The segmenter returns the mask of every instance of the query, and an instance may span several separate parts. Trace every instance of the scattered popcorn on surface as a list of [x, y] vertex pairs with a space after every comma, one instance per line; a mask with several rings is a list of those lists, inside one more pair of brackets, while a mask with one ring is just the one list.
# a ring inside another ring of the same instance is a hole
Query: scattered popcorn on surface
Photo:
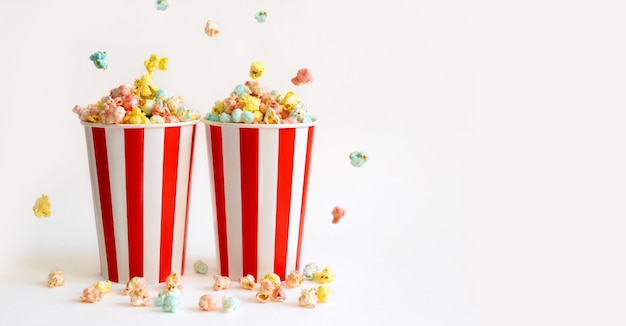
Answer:
[[253, 290], [256, 284], [254, 276], [250, 274], [240, 278], [239, 283], [240, 284], [242, 288], [249, 290]]
[[194, 270], [195, 272], [201, 274], [206, 274], [208, 270], [208, 265], [200, 260], [198, 260], [193, 264]]
[[322, 271], [318, 273], [315, 274], [315, 279], [320, 282], [323, 283], [329, 283], [334, 281], [335, 277], [335, 276], [334, 272], [332, 268], [327, 266], [328, 267], [324, 267]]
[[158, 295], [154, 302], [156, 307], [160, 307], [164, 312], [168, 312], [172, 313], [176, 312], [180, 303], [180, 291], [175, 288], [161, 290]]
[[260, 288], [255, 297], [256, 297], [257, 301], [264, 303], [271, 301], [269, 300], [277, 301], [281, 302], [286, 300], [286, 295], [285, 290], [281, 287], [281, 283], [280, 278], [276, 273], [270, 273], [265, 275], [266, 276], [259, 281]]
[[210, 37], [218, 36], [220, 31], [218, 25], [210, 20], [207, 20], [204, 31], [205, 31], [205, 34]]
[[235, 310], [240, 306], [241, 302], [240, 300], [236, 298], [231, 295], [225, 295], [222, 299], [222, 307], [225, 312], [230, 312]]
[[63, 272], [58, 270], [52, 270], [48, 276], [48, 286], [51, 287], [59, 287], [64, 285], [65, 281], [64, 279]]
[[216, 300], [213, 296], [209, 294], [204, 294], [206, 295], [201, 296], [198, 303], [200, 310], [205, 311], [211, 311], [215, 309], [216, 305]]
[[144, 278], [135, 276], [135, 277], [131, 278], [126, 284], [126, 286], [123, 293], [125, 295], [132, 295], [133, 292], [141, 290], [146, 290], [147, 286], [147, 282]]
[[112, 287], [112, 282], [108, 280], [106, 281], [99, 281], [93, 284], [92, 286], [102, 293], [102, 295], [109, 293]]
[[335, 207], [334, 207], [331, 213], [333, 217], [332, 223], [335, 224], [336, 224], [343, 218], [346, 213], [346, 210], [341, 207], [337, 206]]
[[224, 290], [229, 288], [230, 286], [231, 281], [229, 277], [225, 276], [218, 275], [214, 275], [214, 284], [213, 289], [216, 291]]
[[92, 61], [96, 68], [104, 70], [106, 70], [108, 66], [106, 59], [107, 52], [103, 51], [98, 51], [93, 53], [92, 53], [89, 58]]
[[83, 302], [90, 303], [94, 303], [100, 301], [104, 294], [94, 287], [88, 287], [83, 290], [83, 293], [80, 297], [80, 301]]
[[180, 278], [177, 273], [171, 273], [171, 274], [167, 276], [165, 281], [166, 289], [169, 290], [182, 290], [182, 286]]
[[306, 280], [315, 280], [315, 275], [319, 272], [319, 268], [317, 264], [313, 263], [309, 263], [305, 265], [303, 272], [302, 272]]
[[134, 306], [146, 306], [150, 303], [149, 297], [149, 293], [147, 289], [143, 288], [138, 288], [130, 293], [130, 297], [131, 303]]
[[36, 199], [35, 203], [32, 209], [33, 209], [34, 215], [39, 218], [43, 217], [46, 218], [50, 216], [51, 214], [50, 208], [51, 206], [47, 195], [43, 194], [40, 198]]
[[303, 84], [309, 84], [313, 82], [313, 78], [312, 74], [308, 68], [302, 68], [297, 71], [297, 72], [296, 76], [291, 79], [292, 83], [297, 86]]
[[355, 151], [350, 153], [349, 157], [351, 165], [355, 167], [360, 167], [366, 162], [368, 158], [366, 154], [363, 152]]
[[318, 302], [317, 292], [316, 288], [313, 287], [311, 288], [302, 289], [299, 297], [298, 300], [300, 306], [310, 308], [315, 308]]
[[260, 11], [256, 14], [255, 19], [260, 23], [264, 23], [266, 20], [267, 16], [267, 12], [263, 11]]
[[302, 284], [304, 279], [304, 275], [300, 271], [296, 270], [291, 270], [287, 277], [285, 281], [285, 284], [291, 288], [294, 288], [298, 287]]
[[269, 280], [264, 278], [259, 281], [260, 288], [256, 295], [256, 299], [260, 302], [264, 303], [269, 302], [272, 296], [273, 290], [274, 292], [274, 287], [273, 283]]
[[332, 291], [327, 287], [323, 285], [319, 285], [317, 289], [317, 298], [319, 303], [326, 303], [330, 301], [332, 297]]

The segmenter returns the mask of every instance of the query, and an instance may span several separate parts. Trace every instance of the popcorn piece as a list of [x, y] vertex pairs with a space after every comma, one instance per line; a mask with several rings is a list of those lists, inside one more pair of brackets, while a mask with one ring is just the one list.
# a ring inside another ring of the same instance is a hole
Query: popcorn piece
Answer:
[[167, 276], [165, 281], [166, 289], [169, 290], [182, 290], [182, 286], [183, 287], [181, 283], [180, 278], [177, 274], [178, 273], [171, 273], [171, 274]]
[[204, 30], [206, 35], [210, 37], [218, 36], [220, 31], [218, 25], [211, 21], [212, 20], [207, 20], [206, 25]]
[[147, 306], [149, 303], [149, 293], [147, 289], [143, 288], [138, 288], [130, 293], [130, 297], [131, 303], [134, 306]]
[[264, 11], [260, 11], [256, 14], [255, 18], [259, 23], [263, 23], [265, 22], [267, 17], [267, 13]]
[[281, 281], [280, 277], [278, 274], [274, 273], [269, 273], [264, 276], [264, 279], [270, 281], [272, 285], [273, 288], [277, 288], [280, 287]]
[[315, 308], [318, 302], [317, 291], [317, 289], [313, 287], [314, 288], [310, 288], [302, 289], [299, 297], [298, 300], [300, 306], [310, 308]]
[[258, 291], [255, 297], [259, 302], [264, 303], [269, 302], [271, 298], [271, 292], [263, 291]]
[[164, 11], [168, 9], [169, 5], [168, 1], [164, 0], [157, 0], [155, 3], [155, 7], [157, 10]]
[[98, 281], [91, 286], [99, 290], [103, 296], [108, 293], [109, 293], [112, 287], [112, 285], [111, 281], [107, 280], [108, 281]]
[[200, 260], [198, 260], [193, 264], [194, 270], [197, 273], [202, 274], [206, 274], [208, 270], [208, 265]]
[[269, 274], [265, 275], [265, 277], [259, 281], [260, 286], [260, 290], [256, 295], [256, 299], [260, 302], [264, 303], [270, 301], [270, 299], [276, 301], [286, 301], [286, 293], [281, 286], [280, 277], [274, 273]]
[[259, 281], [260, 286], [260, 290], [259, 291], [256, 295], [256, 299], [260, 302], [265, 303], [265, 302], [269, 302], [275, 289], [275, 285], [271, 280], [267, 278], [264, 278]]
[[236, 298], [231, 295], [225, 295], [222, 299], [222, 306], [224, 311], [226, 312], [230, 312], [235, 310], [240, 306], [241, 302], [240, 300]]
[[286, 300], [286, 294], [285, 290], [281, 287], [279, 287], [272, 292], [272, 300], [282, 302]]
[[286, 285], [292, 288], [298, 287], [303, 283], [304, 277], [304, 276], [300, 271], [296, 270], [291, 270], [287, 277], [285, 281]]
[[94, 287], [88, 287], [83, 290], [83, 294], [79, 297], [81, 302], [94, 303], [100, 301], [104, 294]]
[[215, 291], [218, 291], [228, 289], [230, 285], [230, 278], [226, 276], [214, 275], [214, 285], [213, 287]]
[[212, 296], [210, 294], [206, 294], [202, 296], [201, 296], [198, 303], [199, 308], [203, 311], [211, 311], [215, 309], [216, 305], [216, 299]]
[[346, 213], [346, 210], [341, 207], [337, 206], [335, 207], [334, 207], [331, 213], [333, 217], [332, 223], [335, 224], [336, 224], [341, 220], [339, 219], [343, 218]]
[[255, 285], [256, 285], [254, 276], [250, 274], [240, 278], [239, 283], [244, 289], [250, 290], [254, 289]]
[[317, 264], [313, 263], [309, 263], [305, 265], [303, 272], [305, 279], [310, 280], [315, 280], [315, 275], [319, 272], [319, 268]]
[[332, 297], [332, 291], [327, 287], [323, 285], [319, 285], [317, 289], [317, 298], [319, 303], [325, 303], [330, 301]]
[[48, 286], [51, 287], [59, 287], [64, 285], [65, 281], [64, 279], [63, 272], [58, 270], [52, 270], [48, 276]]
[[263, 75], [265, 71], [265, 67], [263, 63], [258, 61], [256, 61], [251, 64], [249, 74], [252, 79], [257, 79], [263, 76]]
[[313, 82], [313, 78], [312, 74], [308, 68], [302, 68], [297, 71], [297, 72], [296, 76], [291, 79], [292, 83], [297, 86], [303, 84], [309, 84]]
[[173, 295], [169, 295], [164, 298], [163, 306], [162, 304], [162, 310], [165, 312], [175, 313], [177, 311], [178, 307], [180, 304], [180, 298], [177, 296]]
[[50, 206], [51, 206], [47, 195], [43, 194], [42, 195], [42, 196], [36, 200], [36, 201], [32, 209], [36, 217], [40, 218], [42, 217], [46, 218], [50, 216], [51, 215]]
[[126, 295], [133, 295], [131, 294], [137, 291], [146, 290], [147, 286], [147, 282], [144, 278], [135, 276], [135, 277], [131, 278], [126, 284], [125, 290], [124, 290], [123, 294]]
[[176, 312], [178, 307], [180, 304], [180, 291], [176, 288], [161, 290], [158, 295], [154, 302], [156, 306], [161, 308], [165, 312]]
[[104, 70], [106, 70], [108, 66], [106, 59], [107, 52], [103, 51], [98, 51], [93, 53], [92, 53], [89, 58], [94, 64], [96, 68]]
[[349, 156], [350, 160], [352, 166], [356, 167], [360, 167], [366, 162], [368, 158], [366, 154], [363, 152], [353, 151], [355, 152], [351, 152]]
[[328, 283], [334, 281], [335, 277], [335, 276], [334, 272], [332, 268], [327, 266], [328, 267], [324, 267], [322, 271], [318, 273], [315, 274], [315, 279], [320, 282], [323, 283]]

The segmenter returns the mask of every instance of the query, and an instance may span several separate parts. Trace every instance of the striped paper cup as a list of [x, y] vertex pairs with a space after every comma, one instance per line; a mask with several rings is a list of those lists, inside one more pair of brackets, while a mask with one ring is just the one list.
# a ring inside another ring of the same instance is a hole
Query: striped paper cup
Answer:
[[149, 125], [103, 125], [83, 122], [86, 140], [102, 276], [112, 282], [125, 283], [134, 276], [143, 277], [149, 285], [164, 282], [166, 277], [173, 272], [182, 275], [184, 271], [186, 238], [195, 134], [198, 121]]
[[218, 273], [236, 280], [251, 273], [257, 279], [268, 273], [276, 273], [284, 280], [291, 269], [300, 269], [299, 265], [305, 218], [307, 191], [315, 122], [277, 125], [223, 123], [201, 120], [205, 124], [208, 158], [213, 199], [213, 211]]

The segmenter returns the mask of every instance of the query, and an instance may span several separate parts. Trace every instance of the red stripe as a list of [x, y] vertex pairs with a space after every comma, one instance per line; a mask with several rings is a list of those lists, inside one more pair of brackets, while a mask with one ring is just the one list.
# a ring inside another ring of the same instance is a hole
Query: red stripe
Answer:
[[275, 245], [274, 254], [274, 272], [279, 275], [281, 279], [285, 280], [286, 274], [287, 248], [288, 241], [290, 208], [294, 158], [295, 134], [296, 128], [279, 129], [279, 143], [278, 166], [276, 216]]
[[143, 169], [144, 163], [144, 129], [124, 129], [125, 163], [126, 185], [127, 222], [128, 230], [128, 246], [129, 268], [129, 277], [139, 276], [143, 276], [143, 206], [144, 198], [143, 187], [144, 173]]
[[165, 127], [164, 131], [162, 189], [161, 208], [160, 252], [159, 275], [159, 282], [163, 282], [172, 271], [172, 256], [175, 218], [177, 178], [178, 172], [178, 164], [180, 137], [180, 127]]
[[221, 275], [229, 275], [228, 262], [228, 254], [226, 220], [225, 201], [224, 178], [223, 153], [222, 142], [222, 134], [221, 127], [217, 126], [210, 126], [210, 138], [213, 170], [214, 174], [214, 192], [216, 207], [216, 225], [218, 236], [218, 243], [220, 259], [220, 271]]
[[108, 275], [108, 279], [113, 282], [119, 282], [117, 265], [116, 248], [111, 196], [108, 163], [108, 158], [105, 129], [92, 127], [92, 133], [96, 170], [102, 220]]
[[308, 187], [309, 171], [311, 154], [312, 150], [314, 131], [314, 126], [310, 126], [308, 132], [307, 147], [305, 164], [304, 179], [302, 198], [302, 202], [300, 216], [300, 220], [298, 238], [297, 252], [296, 259], [296, 270], [300, 270], [299, 263], [300, 265], [301, 249], [306, 206], [307, 193]]
[[243, 275], [251, 274], [257, 277], [257, 258], [258, 228], [258, 158], [259, 144], [258, 129], [254, 128], [242, 128], [240, 131], [240, 151], [242, 219], [242, 241]]
[[187, 179], [188, 184], [186, 205], [185, 220], [184, 236], [183, 243], [183, 251], [181, 271], [180, 275], [184, 274], [185, 261], [186, 253], [186, 248], [188, 224], [188, 219], [190, 198], [191, 190], [192, 177], [193, 161], [194, 153], [195, 137], [196, 127], [195, 123], [192, 127], [191, 148], [188, 180]]

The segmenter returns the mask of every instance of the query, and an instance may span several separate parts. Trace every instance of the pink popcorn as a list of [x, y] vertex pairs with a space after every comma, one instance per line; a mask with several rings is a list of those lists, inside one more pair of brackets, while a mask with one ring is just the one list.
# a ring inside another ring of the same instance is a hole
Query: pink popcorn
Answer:
[[64, 285], [65, 281], [63, 276], [63, 272], [58, 270], [52, 270], [48, 276], [48, 286], [51, 287], [58, 287]]
[[224, 290], [229, 288], [230, 284], [231, 281], [229, 277], [225, 276], [218, 275], [214, 275], [214, 278], [215, 282], [213, 287], [215, 291]]
[[113, 99], [109, 99], [104, 103], [102, 105], [102, 123], [109, 124], [114, 124], [121, 123], [126, 115], [126, 111], [124, 107], [118, 106]]
[[215, 309], [216, 305], [216, 299], [212, 296], [210, 294], [206, 294], [202, 296], [201, 296], [198, 303], [199, 308], [203, 311], [211, 311]]
[[313, 82], [313, 77], [310, 71], [306, 68], [301, 68], [303, 69], [298, 70], [297, 75], [291, 79], [292, 83], [297, 86], [301, 84], [308, 84]]
[[336, 224], [341, 220], [339, 219], [343, 218], [346, 213], [346, 210], [338, 206], [337, 206], [335, 207], [334, 207], [331, 213], [333, 217], [332, 223], [335, 224]]
[[130, 295], [136, 291], [141, 290], [145, 290], [147, 287], [147, 283], [145, 279], [144, 278], [135, 276], [135, 277], [131, 278], [126, 284], [125, 290], [124, 290], [123, 294], [126, 295]]
[[286, 285], [292, 288], [298, 287], [302, 284], [304, 279], [304, 275], [299, 271], [295, 270], [291, 270], [285, 281]]
[[81, 302], [94, 303], [100, 301], [104, 294], [94, 287], [88, 287], [83, 290], [83, 294], [79, 297]]

